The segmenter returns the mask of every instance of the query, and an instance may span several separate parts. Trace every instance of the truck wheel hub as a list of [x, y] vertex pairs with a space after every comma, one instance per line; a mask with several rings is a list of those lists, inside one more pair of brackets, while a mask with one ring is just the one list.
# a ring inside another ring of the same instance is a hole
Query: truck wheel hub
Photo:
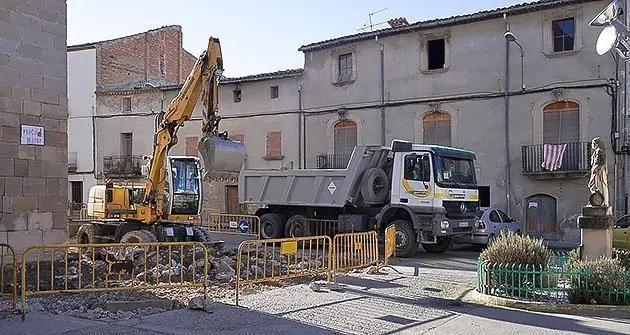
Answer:
[[408, 242], [408, 240], [407, 236], [404, 232], [400, 231], [396, 231], [396, 247], [398, 248], [402, 248], [406, 246]]

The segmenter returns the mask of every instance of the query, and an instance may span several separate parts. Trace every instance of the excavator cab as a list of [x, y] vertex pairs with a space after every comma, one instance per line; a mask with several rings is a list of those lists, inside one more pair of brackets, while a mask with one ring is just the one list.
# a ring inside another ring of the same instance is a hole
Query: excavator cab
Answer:
[[202, 198], [202, 192], [201, 169], [199, 158], [195, 157], [181, 156], [168, 156], [167, 161], [168, 195], [167, 212], [171, 215], [180, 215], [195, 216], [201, 214]]

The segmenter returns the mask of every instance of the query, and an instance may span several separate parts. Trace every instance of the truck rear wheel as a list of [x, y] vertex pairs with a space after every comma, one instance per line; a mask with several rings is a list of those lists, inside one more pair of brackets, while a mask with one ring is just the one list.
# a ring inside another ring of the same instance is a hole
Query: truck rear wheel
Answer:
[[427, 252], [432, 253], [443, 253], [451, 249], [452, 246], [454, 242], [453, 239], [449, 238], [441, 238], [438, 243], [434, 244], [422, 244], [422, 246]]
[[378, 203], [383, 202], [387, 199], [389, 191], [389, 181], [387, 175], [382, 169], [375, 167], [365, 170], [361, 183], [361, 187], [360, 185], [361, 194], [365, 201], [369, 203]]
[[311, 229], [310, 222], [302, 215], [294, 215], [287, 221], [285, 229], [285, 237], [302, 237], [311, 236]]
[[127, 234], [123, 235], [120, 242], [123, 243], [157, 243], [158, 241], [155, 235], [151, 232], [147, 230], [136, 230], [125, 233]]
[[284, 216], [280, 214], [276, 213], [267, 213], [261, 216], [260, 225], [260, 234], [263, 239], [268, 239], [281, 238], [284, 234], [284, 227], [285, 223]]
[[416, 234], [412, 227], [411, 223], [409, 221], [402, 219], [394, 221], [390, 225], [396, 225], [396, 255], [401, 257], [406, 258], [414, 256], [417, 250], [417, 243]]

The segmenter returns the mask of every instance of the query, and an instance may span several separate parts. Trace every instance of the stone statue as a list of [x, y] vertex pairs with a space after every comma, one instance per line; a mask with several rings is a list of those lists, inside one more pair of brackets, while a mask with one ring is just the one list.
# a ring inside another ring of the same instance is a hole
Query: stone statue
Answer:
[[604, 143], [601, 137], [594, 137], [591, 143], [592, 150], [591, 163], [592, 167], [591, 170], [590, 179], [588, 185], [590, 192], [590, 199], [589, 201], [591, 206], [609, 206], [609, 202], [607, 178], [607, 164]]

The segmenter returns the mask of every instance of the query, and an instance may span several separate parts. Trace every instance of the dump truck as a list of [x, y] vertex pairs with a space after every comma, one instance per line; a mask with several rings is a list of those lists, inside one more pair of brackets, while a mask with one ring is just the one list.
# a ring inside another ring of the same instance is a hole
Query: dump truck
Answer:
[[415, 255], [419, 242], [425, 250], [432, 253], [442, 253], [450, 249], [455, 238], [471, 234], [478, 219], [479, 197], [475, 169], [476, 156], [472, 151], [436, 145], [425, 145], [394, 139], [390, 146], [355, 146], [346, 168], [341, 169], [260, 170], [256, 169], [242, 169], [239, 175], [239, 203], [246, 205], [255, 205], [257, 209], [255, 214], [261, 218], [260, 234], [263, 239], [304, 236], [314, 233], [314, 220], [334, 220], [341, 222], [339, 232], [376, 230], [382, 239], [387, 226], [396, 226], [396, 254], [406, 258]]

